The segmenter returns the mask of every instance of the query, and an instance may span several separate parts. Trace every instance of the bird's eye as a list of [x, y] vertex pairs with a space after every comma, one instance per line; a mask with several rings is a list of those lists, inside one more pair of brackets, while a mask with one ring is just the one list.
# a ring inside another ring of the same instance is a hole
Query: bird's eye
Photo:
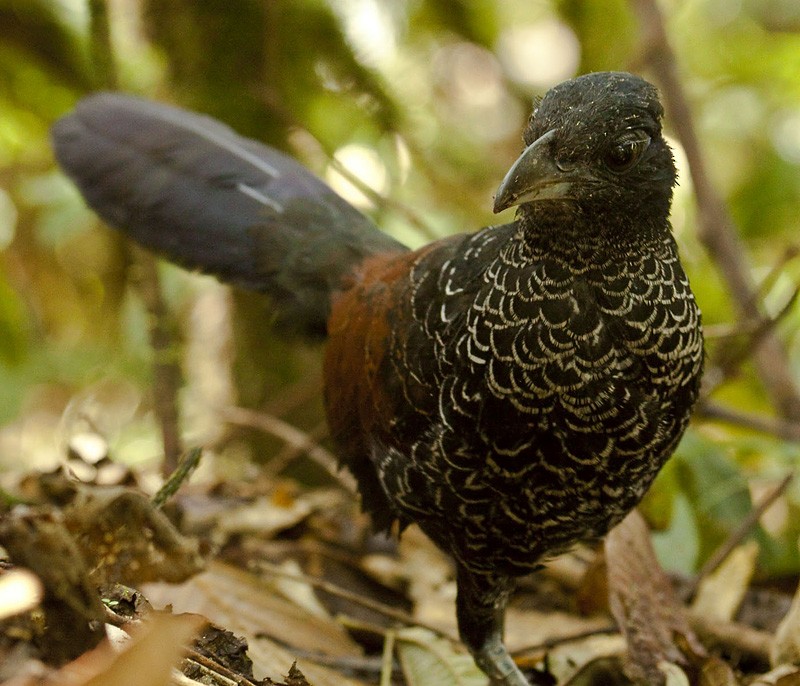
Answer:
[[633, 130], [625, 133], [612, 144], [604, 153], [603, 161], [610, 170], [616, 172], [623, 172], [632, 168], [639, 160], [650, 143], [650, 136], [641, 130]]

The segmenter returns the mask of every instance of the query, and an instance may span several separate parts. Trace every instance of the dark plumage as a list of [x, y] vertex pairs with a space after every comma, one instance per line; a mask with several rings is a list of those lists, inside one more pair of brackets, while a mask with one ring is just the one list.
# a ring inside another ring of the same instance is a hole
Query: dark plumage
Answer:
[[497, 191], [495, 210], [519, 204], [516, 222], [444, 239], [411, 253], [373, 229], [369, 222], [290, 159], [203, 117], [117, 95], [90, 97], [53, 129], [57, 157], [101, 217], [174, 260], [274, 296], [298, 329], [318, 335], [326, 321], [325, 398], [330, 427], [342, 462], [357, 477], [364, 505], [379, 526], [415, 522], [457, 562], [459, 633], [481, 667], [498, 685], [523, 686], [526, 682], [501, 643], [504, 608], [515, 578], [579, 541], [598, 539], [636, 505], [681, 437], [698, 393], [703, 357], [700, 317], [667, 223], [676, 170], [660, 126], [662, 112], [655, 89], [637, 76], [602, 72], [571, 80], [552, 89], [539, 104], [524, 134], [527, 147]]

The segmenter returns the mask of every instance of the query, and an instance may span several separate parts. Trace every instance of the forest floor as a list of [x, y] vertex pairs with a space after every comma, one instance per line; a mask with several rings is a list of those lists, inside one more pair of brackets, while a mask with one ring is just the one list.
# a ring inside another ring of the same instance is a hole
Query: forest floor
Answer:
[[[105, 458], [93, 463], [74, 455], [56, 472], [6, 475], [0, 541], [6, 552], [0, 583], [0, 681], [17, 686], [40, 684], [109, 685], [200, 684], [347, 686], [405, 684], [416, 686], [478, 685], [487, 683], [456, 638], [452, 563], [412, 526], [400, 538], [374, 534], [352, 495], [337, 485], [309, 488], [293, 480], [258, 477], [239, 483], [186, 481], [175, 494], [153, 493], [157, 475], [133, 472]], [[657, 564], [644, 520], [635, 513], [612, 532], [602, 547], [577, 549], [521, 582], [507, 613], [506, 644], [533, 684], [691, 684], [721, 686], [751, 684], [800, 685], [800, 625], [790, 592], [754, 587], [755, 543], [732, 539], [716, 567], [697, 580], [667, 576]]]

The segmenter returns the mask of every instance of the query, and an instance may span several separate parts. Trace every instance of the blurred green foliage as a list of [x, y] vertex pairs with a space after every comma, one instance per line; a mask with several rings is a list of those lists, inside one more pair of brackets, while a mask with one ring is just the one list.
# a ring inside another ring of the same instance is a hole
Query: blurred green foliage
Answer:
[[[387, 200], [356, 200], [385, 229], [410, 244], [499, 221], [490, 212], [492, 191], [520, 149], [520, 134], [534, 98], [555, 82], [583, 70], [641, 68], [648, 47], [630, 5], [623, 0], [484, 3], [480, 0], [275, 0], [133, 0], [109, 5], [110, 34], [119, 88], [210, 113], [243, 133], [292, 152], [317, 173], [343, 187], [330, 165], [332, 154]], [[92, 417], [120, 455], [154, 450], [147, 318], [132, 282], [130, 251], [120, 238], [98, 222], [55, 168], [47, 134], [50, 124], [82, 96], [107, 82], [91, 38], [92, 8], [100, 0], [0, 0], [0, 468], [11, 469], [57, 455], [76, 403], [98, 385], [137, 389], [136, 410], [111, 420], [95, 409]], [[792, 0], [700, 0], [664, 3], [667, 25], [712, 177], [728, 203], [746, 245], [754, 279], [758, 282], [797, 240], [800, 217], [800, 11]], [[746, 429], [697, 421], [644, 504], [650, 518], [659, 527], [658, 546], [667, 565], [688, 571], [700, 564], [750, 509], [753, 496], [795, 466], [797, 444]], [[203, 394], [266, 408], [311, 431], [322, 419], [315, 381], [320, 355], [274, 338], [264, 303], [236, 294], [235, 351], [221, 349], [215, 366], [196, 370], [195, 357], [183, 357], [187, 387], [181, 398], [186, 434], [201, 436], [214, 411], [200, 411]], [[676, 234], [707, 325], [732, 324], [732, 337], [709, 340], [710, 357], [737, 338], [736, 307], [696, 237], [696, 213], [689, 174], [678, 149], [681, 177], [673, 214]], [[225, 321], [210, 327], [205, 301], [229, 303], [211, 281], [164, 269], [165, 292], [188, 352], [203, 325], [227, 337]], [[797, 572], [800, 566], [797, 548], [800, 487], [793, 487], [780, 503], [781, 513], [757, 531], [764, 574]], [[747, 365], [712, 397], [741, 412], [772, 414], [753, 369]], [[800, 266], [789, 260], [765, 297], [767, 310], [777, 311], [798, 282]], [[778, 329], [791, 353], [793, 376], [800, 376], [795, 307]], [[212, 389], [203, 375], [225, 373], [232, 367], [238, 395]], [[250, 439], [239, 444], [263, 459], [280, 448], [279, 442]]]

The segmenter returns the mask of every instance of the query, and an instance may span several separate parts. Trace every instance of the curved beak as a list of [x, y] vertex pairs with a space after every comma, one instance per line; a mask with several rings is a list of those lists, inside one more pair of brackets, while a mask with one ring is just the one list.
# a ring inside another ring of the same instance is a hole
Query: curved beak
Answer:
[[556, 133], [555, 128], [544, 134], [527, 147], [512, 166], [501, 183], [495, 195], [493, 211], [497, 213], [515, 205], [538, 200], [567, 198], [572, 185], [568, 172], [564, 172], [556, 166], [550, 144]]

